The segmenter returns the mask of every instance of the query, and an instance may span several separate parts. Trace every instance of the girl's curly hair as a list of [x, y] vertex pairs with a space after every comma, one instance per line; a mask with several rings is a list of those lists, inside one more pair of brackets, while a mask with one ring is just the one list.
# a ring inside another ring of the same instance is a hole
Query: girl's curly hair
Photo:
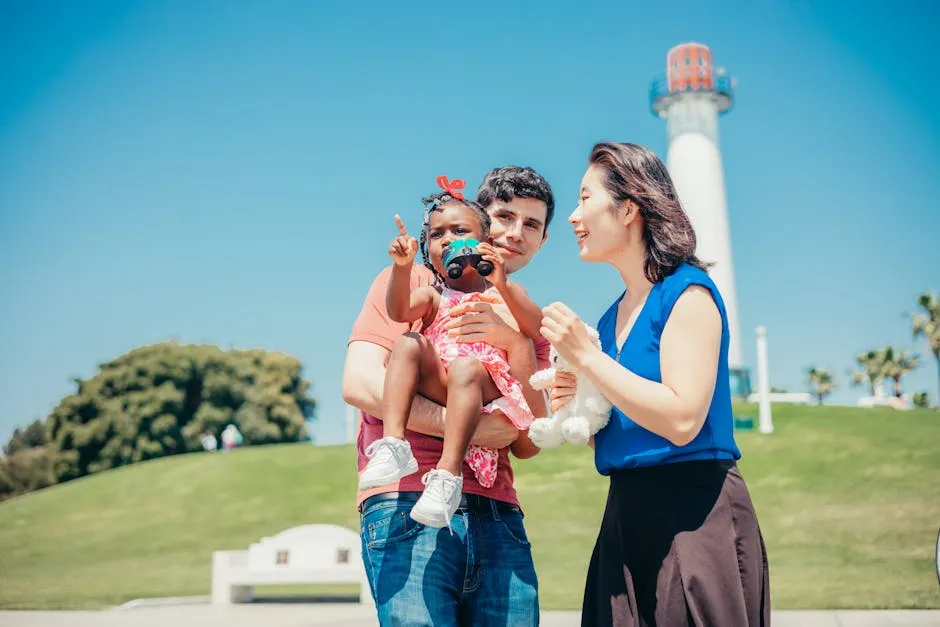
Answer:
[[441, 212], [444, 207], [450, 204], [460, 204], [473, 210], [479, 219], [482, 235], [485, 240], [489, 237], [491, 218], [479, 203], [473, 201], [455, 197], [447, 192], [441, 192], [422, 199], [425, 208], [421, 232], [419, 239], [419, 247], [423, 260], [424, 265], [431, 270], [439, 283], [445, 279], [436, 271], [431, 262], [428, 252], [428, 243], [430, 216], [435, 211]]

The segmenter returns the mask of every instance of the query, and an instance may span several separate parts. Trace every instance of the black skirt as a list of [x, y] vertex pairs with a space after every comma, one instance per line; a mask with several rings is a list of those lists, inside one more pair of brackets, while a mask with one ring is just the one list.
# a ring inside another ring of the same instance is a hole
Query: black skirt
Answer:
[[769, 570], [765, 547], [748, 489], [734, 461], [706, 461], [679, 462], [653, 467], [616, 471], [611, 474], [607, 505], [589, 567], [582, 611], [582, 627], [698, 626], [739, 627], [765, 626], [770, 624]]

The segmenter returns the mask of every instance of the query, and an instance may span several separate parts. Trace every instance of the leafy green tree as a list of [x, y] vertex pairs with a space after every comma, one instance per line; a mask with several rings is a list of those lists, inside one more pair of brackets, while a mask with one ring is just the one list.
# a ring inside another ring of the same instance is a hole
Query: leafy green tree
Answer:
[[856, 361], [861, 370], [850, 372], [851, 380], [853, 386], [862, 385], [867, 381], [871, 395], [875, 396], [876, 389], [885, 378], [886, 349], [879, 349], [877, 350], [870, 350], [857, 356]]
[[21, 429], [18, 427], [15, 429], [7, 443], [3, 447], [3, 452], [5, 456], [11, 456], [16, 453], [27, 448], [24, 442], [23, 433]]
[[837, 383], [829, 371], [822, 368], [810, 367], [807, 372], [809, 386], [811, 394], [817, 401], [817, 405], [822, 405], [824, 398], [830, 394], [837, 386]]
[[920, 311], [912, 315], [912, 334], [914, 338], [923, 338], [935, 358], [938, 372], [938, 398], [940, 398], [940, 299], [934, 291], [930, 290], [918, 296], [916, 301]]
[[54, 453], [49, 446], [42, 446], [22, 449], [11, 455], [0, 458], [0, 500], [52, 485], [55, 481], [53, 470]]
[[301, 375], [302, 365], [294, 357], [260, 350], [224, 350], [212, 345], [181, 345], [169, 342], [138, 348], [100, 366], [99, 373], [87, 380], [76, 380], [77, 392], [61, 400], [48, 418], [48, 434], [56, 456], [53, 474], [61, 482], [99, 471], [149, 459], [200, 450], [202, 434], [210, 433], [218, 437], [227, 424], [236, 423], [249, 445], [307, 440], [306, 423], [316, 404], [309, 395], [310, 385]]
[[44, 446], [47, 442], [47, 438], [44, 425], [41, 420], [36, 420], [24, 429], [16, 428], [11, 436], [9, 441], [3, 446], [3, 454], [10, 456], [19, 451]]
[[37, 448], [43, 446], [47, 443], [47, 434], [42, 420], [36, 420], [23, 431], [23, 441], [27, 448]]
[[902, 377], [914, 371], [919, 366], [919, 356], [910, 354], [903, 350], [897, 351], [892, 347], [885, 348], [884, 363], [884, 373], [885, 377], [894, 380], [894, 393], [896, 397], [900, 398], [903, 393], [901, 382]]

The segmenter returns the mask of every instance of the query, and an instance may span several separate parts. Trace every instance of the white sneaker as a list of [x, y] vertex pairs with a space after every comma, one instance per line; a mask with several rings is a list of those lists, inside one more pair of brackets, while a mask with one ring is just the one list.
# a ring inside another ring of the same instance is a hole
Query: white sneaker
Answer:
[[419, 499], [412, 508], [410, 515], [412, 519], [429, 527], [438, 528], [446, 527], [450, 528], [450, 522], [460, 503], [462, 491], [463, 480], [461, 476], [455, 476], [444, 469], [433, 469], [425, 474], [422, 478], [425, 489]]
[[418, 464], [407, 441], [391, 437], [383, 437], [370, 445], [365, 452], [366, 456], [370, 458], [366, 467], [359, 476], [359, 490], [388, 485], [392, 484], [404, 477], [417, 472]]

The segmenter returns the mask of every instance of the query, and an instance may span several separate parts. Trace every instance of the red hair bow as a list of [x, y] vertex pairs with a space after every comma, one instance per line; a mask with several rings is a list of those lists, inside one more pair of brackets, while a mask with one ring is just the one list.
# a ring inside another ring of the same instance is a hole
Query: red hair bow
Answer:
[[463, 194], [456, 190], [464, 189], [466, 184], [464, 180], [458, 179], [450, 180], [444, 175], [437, 177], [437, 185], [452, 197], [463, 200], [464, 198]]

